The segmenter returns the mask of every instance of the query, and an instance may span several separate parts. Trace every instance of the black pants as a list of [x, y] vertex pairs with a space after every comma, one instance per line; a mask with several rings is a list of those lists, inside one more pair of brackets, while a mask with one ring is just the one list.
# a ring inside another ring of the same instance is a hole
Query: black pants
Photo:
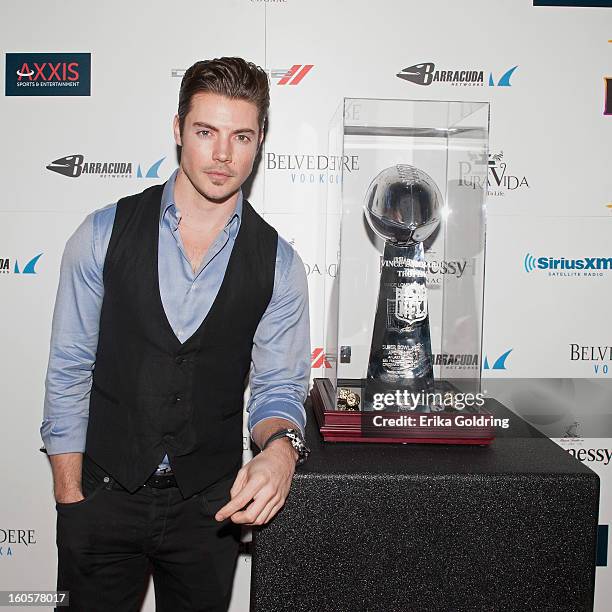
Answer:
[[219, 524], [213, 516], [230, 498], [229, 491], [234, 479], [222, 481], [185, 500], [177, 487], [162, 489], [142, 487], [132, 495], [90, 461], [85, 454], [82, 480], [85, 499], [75, 503], [57, 504], [58, 590], [69, 591], [70, 606], [57, 608], [58, 612], [130, 612], [140, 610], [150, 573], [153, 577], [157, 612], [226, 612], [229, 603], [239, 544], [240, 528], [227, 519]]

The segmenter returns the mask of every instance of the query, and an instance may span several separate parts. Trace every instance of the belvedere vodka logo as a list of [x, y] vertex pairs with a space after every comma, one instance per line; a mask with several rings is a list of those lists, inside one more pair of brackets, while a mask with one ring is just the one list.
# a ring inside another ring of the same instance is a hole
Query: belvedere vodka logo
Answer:
[[326, 275], [331, 278], [335, 278], [337, 274], [337, 263], [328, 264], [316, 262], [313, 263], [309, 262], [303, 262], [307, 276], [322, 277]]
[[22, 552], [32, 546], [37, 544], [36, 534], [34, 529], [5, 528], [0, 528], [0, 558], [12, 558], [17, 552]]
[[569, 344], [570, 361], [585, 364], [587, 364], [592, 367], [592, 372], [594, 376], [608, 376], [612, 367], [612, 346], [604, 345], [582, 345], [575, 343]]
[[341, 182], [343, 173], [351, 173], [359, 170], [359, 157], [355, 155], [347, 155], [339, 156], [320, 154], [300, 154], [272, 152], [268, 151], [265, 155], [265, 170], [275, 174], [281, 174], [289, 179], [290, 183], [298, 185], [323, 185], [328, 183], [337, 184]]
[[[487, 169], [486, 187], [488, 196], [499, 197], [504, 197], [507, 193], [525, 189], [530, 187], [527, 177], [521, 173], [517, 173], [513, 169], [509, 167], [507, 162], [504, 158], [504, 151], [489, 154]], [[474, 173], [474, 166], [478, 164], [479, 160], [473, 158], [469, 160], [464, 160], [459, 162], [459, 185], [476, 189], [484, 188], [482, 175], [478, 173]]]

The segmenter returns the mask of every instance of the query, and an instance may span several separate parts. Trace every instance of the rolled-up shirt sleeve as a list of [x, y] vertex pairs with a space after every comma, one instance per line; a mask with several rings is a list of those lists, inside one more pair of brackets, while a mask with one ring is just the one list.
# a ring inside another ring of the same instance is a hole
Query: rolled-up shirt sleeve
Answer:
[[[48, 366], [45, 381], [45, 392], [43, 418], [40, 432], [46, 451], [50, 455], [71, 452], [84, 452], [89, 412], [89, 399], [99, 331], [99, 320], [104, 291], [102, 274], [104, 258], [103, 238], [100, 234], [100, 216], [111, 216], [110, 224], [115, 215], [112, 205], [87, 216], [67, 242], [61, 261], [59, 282], [53, 315]], [[99, 215], [102, 210], [106, 215]]]
[[283, 418], [291, 421], [304, 433], [306, 422], [304, 403], [307, 395], [310, 375], [310, 335], [307, 279], [303, 262], [297, 253], [286, 241], [279, 237], [278, 242], [274, 289], [270, 302], [259, 323], [253, 341], [250, 387], [251, 393], [247, 406], [249, 432], [252, 436], [254, 425], [268, 418]]

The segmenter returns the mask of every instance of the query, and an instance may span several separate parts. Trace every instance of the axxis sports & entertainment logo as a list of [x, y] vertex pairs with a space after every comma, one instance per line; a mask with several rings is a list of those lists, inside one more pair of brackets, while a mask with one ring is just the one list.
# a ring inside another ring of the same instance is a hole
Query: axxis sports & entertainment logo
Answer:
[[[397, 77], [404, 80], [418, 85], [427, 86], [436, 83], [443, 83], [455, 86], [476, 86], [480, 87], [485, 85], [485, 74], [488, 72], [479, 68], [462, 68], [458, 69], [454, 68], [441, 70], [437, 69], [433, 62], [424, 62], [404, 68], [396, 74]], [[489, 70], [487, 84], [490, 86], [507, 87], [511, 87], [511, 79], [515, 71], [518, 67], [518, 65], [507, 70], [498, 76]]]
[[[132, 162], [104, 161], [85, 161], [83, 154], [74, 154], [68, 156], [62, 157], [55, 160], [45, 167], [46, 169], [70, 178], [77, 178], [83, 175], [95, 175], [102, 178], [142, 178], [160, 179], [158, 172], [161, 165], [165, 158], [163, 157], [155, 162], [144, 171], [140, 164], [133, 164]], [[136, 165], [136, 173], [134, 176], [133, 165]]]
[[546, 271], [548, 276], [557, 277], [601, 277], [612, 270], [612, 257], [591, 257], [577, 258], [555, 257], [537, 257], [527, 252], [523, 260], [523, 267], [526, 273], [541, 271]]
[[[288, 68], [277, 68], [265, 69], [271, 80], [276, 81], [276, 85], [291, 85], [295, 86], [301, 83], [304, 78], [309, 74], [315, 65], [309, 64], [304, 65], [300, 64], [295, 64]], [[176, 68], [171, 70], [171, 77], [180, 78], [184, 76], [186, 69], [182, 68]]]
[[36, 270], [36, 266], [43, 253], [37, 255], [26, 261], [20, 265], [19, 260], [15, 259], [0, 257], [0, 275], [7, 274], [25, 274], [32, 275], [37, 274]]
[[91, 53], [6, 53], [5, 80], [5, 96], [89, 96], [91, 92]]

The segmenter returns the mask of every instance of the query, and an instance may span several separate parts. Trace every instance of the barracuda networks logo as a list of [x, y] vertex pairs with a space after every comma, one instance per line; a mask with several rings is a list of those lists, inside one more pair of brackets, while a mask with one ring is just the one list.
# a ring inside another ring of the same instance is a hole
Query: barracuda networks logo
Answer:
[[511, 348], [502, 354], [498, 357], [490, 365], [489, 361], [488, 356], [485, 356], [483, 364], [483, 369], [488, 370], [506, 370], [506, 361], [513, 349]]
[[[45, 167], [46, 169], [70, 178], [77, 178], [83, 175], [95, 175], [101, 178], [146, 178], [156, 179], [160, 178], [158, 172], [161, 165], [165, 158], [165, 156], [155, 162], [147, 169], [143, 172], [141, 164], [133, 164], [132, 162], [114, 161], [93, 162], [85, 161], [83, 154], [74, 154], [68, 156], [62, 157], [55, 160]], [[133, 170], [133, 165], [137, 166], [135, 176]]]
[[464, 67], [438, 70], [433, 62], [424, 62], [404, 68], [395, 75], [399, 78], [418, 85], [427, 86], [436, 83], [443, 83], [455, 86], [473, 86], [481, 87], [485, 85], [485, 74], [488, 72], [488, 78], [486, 82], [490, 87], [510, 87], [512, 77], [518, 65], [510, 68], [500, 75], [479, 68], [468, 68]]
[[528, 273], [540, 271], [546, 271], [548, 276], [559, 277], [603, 277], [604, 274], [612, 270], [612, 257], [594, 257], [574, 258], [536, 257], [528, 253], [524, 257], [523, 264], [524, 270]]
[[37, 274], [36, 270], [36, 266], [43, 253], [40, 253], [27, 261], [22, 267], [17, 259], [13, 259], [13, 263], [11, 266], [11, 258], [0, 257], [0, 275], [7, 274], [24, 274], [33, 275]]

